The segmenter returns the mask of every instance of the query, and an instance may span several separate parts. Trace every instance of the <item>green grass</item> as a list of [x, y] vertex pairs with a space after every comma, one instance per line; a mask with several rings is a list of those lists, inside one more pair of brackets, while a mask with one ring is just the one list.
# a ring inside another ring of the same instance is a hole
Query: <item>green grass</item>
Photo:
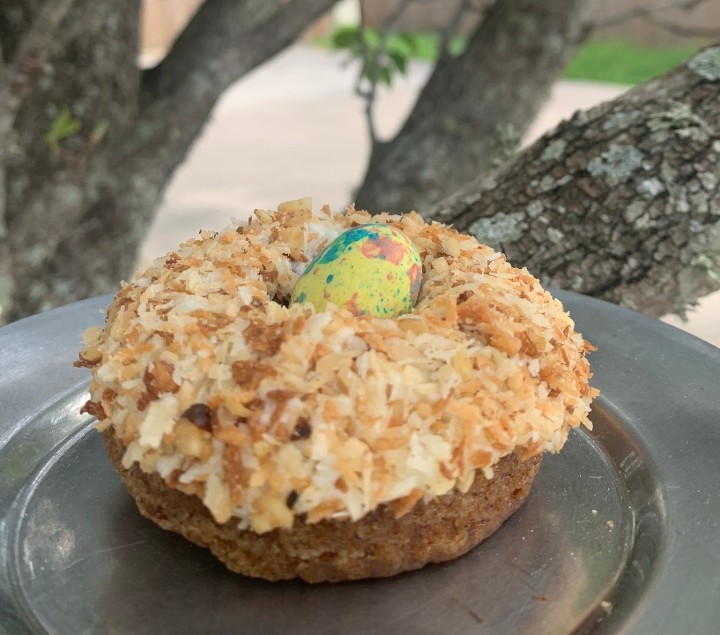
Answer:
[[[594, 40], [583, 45], [564, 73], [567, 78], [627, 84], [637, 84], [663, 73], [684, 62], [696, 52], [697, 48], [690, 45], [666, 47], [651, 47], [633, 44], [619, 39]], [[438, 34], [418, 32], [411, 34], [413, 44], [410, 58], [431, 62], [437, 59], [440, 40]], [[455, 37], [451, 43], [451, 49], [456, 55], [463, 51], [467, 42], [465, 38]], [[333, 48], [332, 36], [315, 39], [313, 43], [324, 48]], [[393, 33], [390, 37], [390, 46], [402, 36]]]
[[583, 45], [565, 71], [565, 76], [569, 78], [628, 84], [641, 83], [667, 71], [684, 62], [696, 52], [697, 48], [692, 46], [648, 47], [637, 45], [621, 40], [596, 40]]

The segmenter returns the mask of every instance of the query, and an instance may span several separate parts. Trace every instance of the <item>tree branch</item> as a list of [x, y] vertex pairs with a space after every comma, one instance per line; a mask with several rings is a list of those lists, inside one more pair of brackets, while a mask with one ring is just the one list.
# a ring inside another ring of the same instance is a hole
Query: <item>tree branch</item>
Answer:
[[371, 148], [375, 148], [378, 142], [374, 117], [374, 103], [376, 98], [378, 77], [369, 78], [367, 87], [363, 87], [363, 80], [369, 74], [367, 69], [377, 69], [380, 56], [386, 49], [388, 41], [394, 25], [408, 7], [414, 0], [401, 0], [384, 22], [381, 29], [381, 39], [379, 45], [374, 51], [370, 51], [363, 32], [367, 27], [366, 15], [364, 3], [360, 2], [360, 28], [359, 32], [362, 63], [356, 81], [354, 89], [356, 94], [364, 100], [365, 104], [364, 111], [367, 128], [371, 144]]
[[[250, 30], [242, 35], [225, 33], [230, 39], [221, 41], [217, 34], [207, 48], [195, 48], [195, 54], [190, 61], [183, 36], [178, 40], [172, 58], [155, 76], [155, 86], [165, 86], [169, 90], [150, 102], [145, 94], [146, 106], [129, 131], [113, 143], [99, 146], [85, 169], [83, 191], [79, 194], [87, 209], [99, 204], [104, 198], [120, 192], [129, 200], [135, 200], [136, 208], [130, 211], [135, 227], [130, 233], [144, 230], [155, 209], [149, 200], [157, 200], [170, 174], [183, 159], [190, 145], [199, 133], [216, 101], [228, 85], [288, 45], [321, 13], [335, 0], [294, 0], [285, 4], [257, 27], [251, 18], [256, 2], [264, 4], [264, 0], [246, 0], [240, 3], [250, 14], [243, 22], [239, 13], [235, 17]], [[48, 180], [47, 186], [37, 191], [26, 207], [39, 213], [56, 195], [57, 183]], [[209, 14], [205, 13], [201, 22], [207, 30], [212, 28]], [[178, 66], [183, 58], [190, 64], [181, 74]], [[228, 19], [228, 14], [220, 12], [216, 17]], [[80, 229], [73, 228], [74, 242]], [[196, 37], [201, 36], [195, 21]], [[119, 219], [106, 219], [110, 225]], [[206, 7], [217, 0], [209, 0]]]
[[467, 11], [471, 9], [481, 12], [487, 11], [487, 7], [482, 8], [473, 6], [471, 0], [461, 0], [446, 26], [443, 30], [438, 50], [440, 56], [448, 54], [448, 50], [449, 44], [453, 37], [456, 33], [461, 20]]
[[[185, 28], [173, 44], [166, 56], [154, 67], [143, 71], [140, 94], [142, 111], [158, 99], [177, 92], [193, 73], [212, 74], [213, 60], [220, 60], [226, 54], [227, 50], [237, 46], [250, 33], [273, 15], [282, 4], [282, 0], [206, 0], [200, 6]], [[233, 69], [218, 69], [228, 71]]]
[[[53, 210], [52, 221], [66, 224], [50, 236], [45, 223], [39, 222], [45, 236], [42, 262], [28, 262], [24, 275], [53, 282], [43, 289], [42, 305], [63, 303], [109, 290], [131, 272], [140, 242], [154, 214], [167, 181], [201, 130], [218, 98], [230, 84], [293, 42], [311, 22], [333, 4], [333, 0], [292, 0], [285, 3], [258, 25], [249, 14], [244, 21], [239, 13], [234, 16], [248, 31], [241, 33], [218, 26], [218, 32], [198, 42], [191, 56], [180, 37], [171, 57], [163, 68], [156, 71], [155, 86], [167, 86], [152, 101], [146, 96], [140, 116], [111, 142], [99, 143], [79, 183], [68, 184], [59, 173], [48, 179], [25, 202], [23, 216], [40, 214], [49, 209]], [[15, 296], [16, 307], [10, 318], [38, 310], [39, 299], [22, 297], [22, 304]], [[13, 243], [34, 244], [31, 239], [37, 232], [30, 222], [13, 233]], [[259, 0], [245, 0], [236, 4], [253, 13]], [[211, 16], [205, 15], [204, 28], [211, 29]], [[29, 261], [35, 256], [29, 250], [22, 258]]]
[[720, 42], [694, 56], [686, 65], [628, 92], [616, 100], [574, 116], [500, 168], [486, 174], [434, 208], [433, 216], [477, 236], [482, 241], [503, 249], [512, 263], [526, 267], [548, 284], [599, 297], [657, 316], [685, 309], [699, 297], [720, 288], [720, 148]]
[[[295, 41], [308, 26], [336, 1], [330, 0], [207, 0], [175, 44], [165, 60], [146, 76], [141, 89], [141, 124], [119, 153], [121, 161], [132, 155], [141, 157], [163, 169], [163, 180], [182, 161], [189, 146], [198, 133], [217, 100], [227, 87]], [[117, 156], [107, 158], [115, 164]]]
[[[376, 81], [371, 81], [367, 88], [363, 87], [363, 79], [369, 64], [370, 53], [368, 47], [364, 34], [364, 30], [367, 26], [366, 19], [366, 13], [364, 3], [360, 1], [360, 21], [359, 30], [361, 62], [354, 88], [354, 92], [364, 101], [364, 114], [368, 133], [370, 140], [371, 148], [374, 148], [378, 142], [374, 118], [374, 105], [376, 94]], [[405, 0], [398, 5], [403, 8], [407, 5], [408, 0]], [[377, 63], [377, 50], [374, 55], [374, 63]]]
[[472, 36], [464, 53], [457, 57], [442, 55], [402, 129], [392, 141], [377, 145], [371, 156], [365, 179], [356, 196], [357, 205], [375, 211], [386, 210], [428, 209], [443, 196], [466, 183], [507, 153], [506, 136], [498, 131], [512, 129], [518, 139], [533, 119], [568, 60], [586, 33], [585, 0], [555, 0], [551, 3], [532, 0], [495, 0]]

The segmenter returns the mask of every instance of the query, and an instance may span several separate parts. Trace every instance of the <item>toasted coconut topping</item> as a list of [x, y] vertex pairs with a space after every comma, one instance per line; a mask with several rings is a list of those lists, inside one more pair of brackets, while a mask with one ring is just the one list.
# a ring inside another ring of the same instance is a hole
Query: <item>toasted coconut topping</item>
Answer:
[[[233, 225], [220, 232], [203, 232], [123, 284], [109, 308], [106, 328], [87, 331], [80, 363], [92, 366], [91, 400], [84, 410], [101, 418], [100, 429], [110, 427], [126, 449], [123, 464], [159, 474], [169, 486], [199, 496], [220, 524], [233, 519], [258, 533], [292, 525], [296, 514], [313, 523], [325, 518], [359, 519], [382, 504], [392, 502], [400, 515], [420, 501], [470, 487], [477, 469], [491, 478], [494, 463], [513, 451], [524, 457], [561, 449], [570, 428], [590, 424], [587, 416], [596, 390], [589, 386], [590, 370], [585, 355], [590, 349], [563, 308], [525, 269], [512, 268], [501, 254], [448, 227], [424, 221], [418, 214], [372, 216], [352, 208], [335, 216], [326, 206], [320, 215], [313, 214], [308, 200], [282, 205], [277, 212], [258, 211], [247, 225]], [[301, 273], [314, 256], [344, 229], [370, 222], [386, 222], [402, 230], [418, 248], [423, 260], [422, 288], [414, 313], [391, 319], [355, 316], [332, 305], [320, 313], [309, 305], [285, 306]]]

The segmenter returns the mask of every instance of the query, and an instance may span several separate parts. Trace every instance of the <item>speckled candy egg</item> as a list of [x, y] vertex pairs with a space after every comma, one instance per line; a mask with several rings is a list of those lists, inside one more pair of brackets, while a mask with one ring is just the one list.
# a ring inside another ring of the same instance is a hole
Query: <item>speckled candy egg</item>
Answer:
[[317, 310], [324, 310], [329, 302], [358, 316], [367, 315], [390, 318], [410, 312], [418, 295], [421, 279], [421, 260], [417, 249], [405, 234], [392, 226], [381, 223], [371, 223], [347, 230], [326, 247], [309, 265], [298, 281], [290, 302], [312, 303]]

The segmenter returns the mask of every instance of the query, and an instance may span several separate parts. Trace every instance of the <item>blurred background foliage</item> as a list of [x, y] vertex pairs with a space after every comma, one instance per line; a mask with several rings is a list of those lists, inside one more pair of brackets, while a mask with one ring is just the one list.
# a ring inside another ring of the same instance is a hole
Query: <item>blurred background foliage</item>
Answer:
[[[581, 46], [577, 54], [569, 64], [565, 72], [565, 77], [572, 79], [628, 84], [639, 84], [669, 70], [686, 61], [698, 50], [699, 46], [693, 44], [671, 45], [648, 45], [621, 38], [592, 40]], [[406, 72], [408, 61], [412, 59], [433, 63], [437, 60], [441, 46], [441, 35], [430, 32], [391, 32], [387, 38], [386, 47], [387, 56], [381, 60], [381, 66], [376, 70], [370, 68], [370, 75], [377, 73], [379, 82], [390, 85], [393, 72]], [[382, 34], [378, 29], [353, 26], [339, 26], [328, 36], [313, 38], [311, 43], [325, 48], [348, 51], [352, 57], [362, 57], [363, 51], [373, 52], [382, 42]], [[455, 36], [450, 41], [449, 49], [452, 54], [459, 55], [466, 49], [467, 37]]]

